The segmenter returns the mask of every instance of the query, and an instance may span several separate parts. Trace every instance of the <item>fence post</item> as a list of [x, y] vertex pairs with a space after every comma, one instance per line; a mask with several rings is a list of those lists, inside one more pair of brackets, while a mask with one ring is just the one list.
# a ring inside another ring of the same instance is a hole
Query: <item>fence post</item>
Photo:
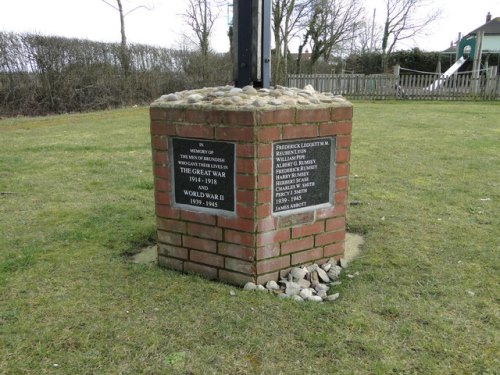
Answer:
[[478, 32], [476, 36], [476, 45], [474, 57], [472, 77], [474, 81], [473, 82], [473, 95], [475, 96], [479, 94], [480, 86], [480, 72], [481, 66], [482, 48], [482, 44], [484, 32]]
[[398, 64], [393, 67], [394, 75], [398, 78], [399, 78], [400, 72], [400, 65]]

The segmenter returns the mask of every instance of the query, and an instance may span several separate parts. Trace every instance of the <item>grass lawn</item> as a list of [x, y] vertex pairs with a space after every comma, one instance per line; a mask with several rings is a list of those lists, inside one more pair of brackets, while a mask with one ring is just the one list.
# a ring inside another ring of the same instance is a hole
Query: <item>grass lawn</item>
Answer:
[[348, 209], [348, 229], [366, 236], [362, 257], [352, 264], [350, 273], [360, 272], [354, 279], [343, 278], [338, 290], [342, 297], [333, 304], [298, 303], [252, 292], [229, 293], [236, 288], [150, 266], [128, 264], [122, 255], [154, 240], [154, 219], [148, 109], [141, 108], [39, 118], [4, 119], [0, 121], [0, 374], [14, 374], [358, 374], [500, 374], [500, 107], [498, 103], [392, 102], [355, 102], [351, 171], [350, 199], [363, 202]]

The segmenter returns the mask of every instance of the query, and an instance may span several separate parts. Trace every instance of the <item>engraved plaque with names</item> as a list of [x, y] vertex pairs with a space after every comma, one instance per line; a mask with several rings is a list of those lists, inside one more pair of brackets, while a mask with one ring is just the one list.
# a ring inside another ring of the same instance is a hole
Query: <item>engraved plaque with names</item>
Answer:
[[323, 138], [277, 142], [273, 143], [273, 213], [280, 213], [298, 210], [305, 211], [315, 207], [332, 205], [334, 187], [335, 137]]
[[171, 138], [171, 156], [174, 181], [174, 201], [177, 206], [186, 206], [210, 213], [235, 213], [235, 144], [230, 142], [211, 141], [194, 139], [176, 138]]

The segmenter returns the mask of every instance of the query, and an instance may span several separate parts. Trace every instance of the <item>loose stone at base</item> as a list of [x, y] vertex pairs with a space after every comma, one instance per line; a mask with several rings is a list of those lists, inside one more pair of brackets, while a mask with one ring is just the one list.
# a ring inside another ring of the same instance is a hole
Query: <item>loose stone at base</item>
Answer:
[[313, 292], [311, 288], [310, 290], [309, 288], [307, 289], [302, 289], [299, 294], [300, 296], [301, 297], [306, 300], [308, 298], [313, 296]]
[[323, 301], [323, 300], [320, 296], [314, 295], [307, 298], [308, 301], [319, 302]]
[[307, 274], [308, 272], [309, 271], [305, 268], [304, 268], [295, 267], [290, 270], [290, 274], [291, 274], [294, 281], [303, 279]]
[[273, 280], [269, 281], [266, 285], [266, 289], [271, 290], [279, 290], [280, 288], [278, 284]]
[[318, 267], [316, 271], [317, 272], [319, 277], [321, 280], [322, 281], [326, 283], [330, 282], [330, 280], [327, 274], [322, 268]]
[[290, 296], [297, 295], [300, 293], [301, 289], [302, 289], [300, 285], [294, 282], [288, 282], [286, 285], [285, 293]]
[[247, 282], [244, 287], [243, 289], [247, 291], [251, 290], [255, 290], [257, 287], [257, 285], [255, 283], [251, 282]]
[[[314, 264], [307, 267], [295, 267], [290, 270], [287, 276], [279, 281], [279, 284], [272, 280], [268, 281], [265, 287], [262, 285], [257, 285], [251, 282], [245, 284], [244, 290], [252, 290], [269, 291], [283, 299], [288, 298], [298, 301], [308, 301], [315, 302], [328, 301], [333, 302], [339, 298], [339, 293], [335, 293], [330, 295], [327, 294], [331, 287], [340, 285], [341, 281], [332, 281], [340, 276], [342, 269], [338, 264], [336, 260], [332, 259], [321, 266]], [[360, 275], [357, 271], [354, 275]], [[348, 277], [353, 275], [347, 275]]]
[[330, 295], [325, 298], [325, 300], [330, 301], [334, 301], [339, 298], [340, 294], [339, 293], [335, 293], [335, 294]]

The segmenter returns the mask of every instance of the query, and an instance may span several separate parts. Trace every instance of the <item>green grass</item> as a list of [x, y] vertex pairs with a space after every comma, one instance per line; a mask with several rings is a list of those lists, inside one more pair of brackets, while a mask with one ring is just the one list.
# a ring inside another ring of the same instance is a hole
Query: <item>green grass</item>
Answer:
[[500, 111], [497, 103], [356, 102], [352, 151], [350, 199], [363, 202], [348, 209], [348, 229], [366, 236], [362, 257], [353, 263], [351, 272], [360, 272], [356, 279], [345, 278], [338, 290], [342, 297], [334, 304], [300, 304], [250, 292], [229, 296], [233, 287], [149, 266], [128, 264], [121, 254], [134, 251], [155, 237], [148, 111], [142, 108], [50, 117], [6, 119], [0, 121], [0, 369], [3, 374], [135, 374], [142, 373], [189, 374], [495, 374], [500, 372], [499, 316], [500, 160]]

